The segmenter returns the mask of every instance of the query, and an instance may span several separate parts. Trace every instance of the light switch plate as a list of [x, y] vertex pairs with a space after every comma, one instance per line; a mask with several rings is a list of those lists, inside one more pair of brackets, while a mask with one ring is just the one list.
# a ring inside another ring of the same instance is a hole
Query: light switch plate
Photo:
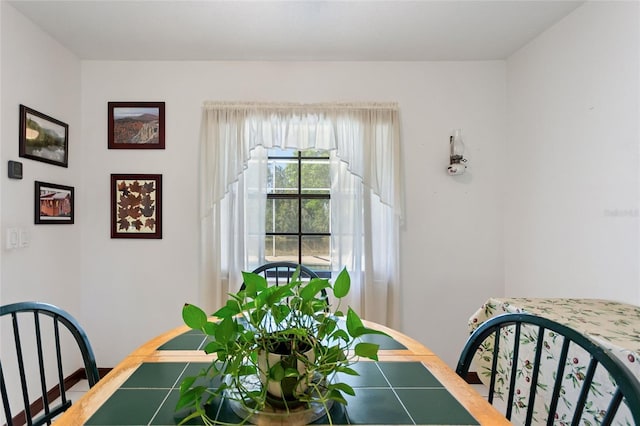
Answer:
[[30, 243], [30, 234], [28, 230], [24, 229], [20, 229], [19, 232], [19, 236], [18, 240], [20, 248], [28, 247]]
[[17, 228], [7, 228], [6, 231], [6, 248], [9, 250], [13, 249], [18, 248], [19, 233]]

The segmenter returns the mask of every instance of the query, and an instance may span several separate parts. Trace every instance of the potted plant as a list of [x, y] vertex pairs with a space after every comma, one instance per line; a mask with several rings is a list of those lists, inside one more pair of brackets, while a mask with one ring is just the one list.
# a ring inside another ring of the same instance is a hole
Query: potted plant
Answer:
[[[343, 394], [354, 395], [354, 388], [338, 380], [337, 374], [359, 375], [351, 366], [360, 356], [377, 360], [378, 345], [361, 341], [362, 335], [385, 333], [365, 327], [356, 312], [347, 306], [346, 316], [340, 309], [341, 300], [350, 292], [350, 278], [346, 270], [342, 270], [333, 284], [327, 279], [314, 278], [309, 281], [301, 281], [297, 268], [287, 285], [269, 286], [264, 276], [243, 272], [245, 288], [237, 293], [232, 293], [224, 306], [208, 318], [203, 310], [191, 304], [185, 304], [182, 314], [184, 321], [191, 328], [205, 333], [210, 338], [203, 351], [217, 356], [199, 375], [184, 379], [180, 387], [180, 397], [175, 410], [192, 410], [181, 422], [200, 417], [207, 424], [216, 424], [206, 413], [206, 407], [213, 399], [224, 396], [233, 406], [234, 411], [247, 421], [255, 422], [262, 415], [290, 416], [300, 412], [297, 422], [311, 421], [326, 413], [331, 423], [330, 408], [334, 402], [348, 404]], [[221, 385], [214, 388], [199, 384], [198, 378], [211, 379], [221, 377]], [[332, 293], [337, 305], [333, 311], [325, 294]]]

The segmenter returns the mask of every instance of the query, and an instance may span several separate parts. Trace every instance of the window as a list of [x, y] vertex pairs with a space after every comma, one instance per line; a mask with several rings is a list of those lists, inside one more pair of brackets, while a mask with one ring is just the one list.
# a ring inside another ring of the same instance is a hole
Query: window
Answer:
[[308, 150], [302, 151], [276, 149], [268, 149], [267, 170], [267, 202], [265, 212], [265, 262], [288, 261], [305, 265], [320, 275], [329, 276], [331, 269], [330, 234], [330, 174], [329, 155], [327, 151]]
[[[200, 173], [201, 263], [200, 288], [201, 306], [217, 309], [231, 291], [235, 291], [242, 283], [242, 273], [270, 260], [295, 260], [334, 278], [344, 267], [351, 276], [351, 291], [345, 303], [366, 319], [393, 326], [399, 324], [399, 232], [403, 206], [400, 166], [400, 144], [398, 106], [393, 103], [337, 104], [289, 104], [206, 102], [202, 110]], [[322, 179], [313, 174], [322, 170]]]

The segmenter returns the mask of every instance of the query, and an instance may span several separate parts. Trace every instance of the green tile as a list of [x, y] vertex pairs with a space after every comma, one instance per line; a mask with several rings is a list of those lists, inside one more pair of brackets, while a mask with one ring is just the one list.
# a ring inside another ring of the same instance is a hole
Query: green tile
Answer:
[[359, 339], [364, 342], [378, 344], [380, 350], [403, 350], [408, 349], [399, 342], [388, 336], [375, 334], [373, 335], [364, 335]]
[[[177, 382], [176, 387], [179, 387], [180, 383], [187, 377], [198, 376], [200, 372], [206, 369], [210, 366], [210, 363], [189, 363]], [[194, 386], [198, 386], [202, 385], [212, 389], [217, 389], [221, 382], [222, 378], [223, 377], [219, 375], [214, 378], [209, 378], [199, 377], [194, 384]]]
[[389, 385], [380, 371], [375, 362], [362, 361], [355, 364], [350, 367], [359, 373], [359, 376], [353, 376], [341, 373], [336, 376], [337, 381], [345, 383], [355, 388], [368, 387], [389, 387]]
[[428, 371], [426, 367], [419, 362], [379, 362], [378, 365], [393, 388], [394, 387], [443, 387], [437, 379]]
[[186, 362], [162, 363], [143, 363], [120, 388], [170, 388], [174, 386], [181, 374], [187, 364]]
[[[402, 350], [407, 349], [405, 346], [391, 337], [384, 335], [373, 334], [361, 336], [355, 340], [370, 343], [374, 343], [380, 345], [380, 350]], [[342, 320], [338, 322], [338, 328], [346, 330], [346, 321]]]
[[202, 344], [205, 340], [205, 336], [201, 333], [186, 333], [170, 340], [158, 348], [158, 350], [196, 350], [201, 349]]
[[[176, 412], [175, 408], [179, 397], [179, 390], [173, 390], [158, 411], [157, 415], [152, 419], [151, 425], [176, 425], [192, 412], [188, 409], [184, 409]], [[199, 418], [192, 419], [185, 423], [185, 425], [202, 425], [205, 423]], [[216, 406], [212, 419], [215, 419], [215, 413], [218, 411]]]
[[167, 395], [168, 390], [150, 389], [119, 389], [110, 397], [86, 423], [88, 425], [116, 425], [123, 426], [148, 425], [163, 400]]
[[361, 389], [356, 389], [356, 397], [346, 395], [347, 404], [346, 408], [347, 414], [350, 424], [383, 424], [388, 425], [409, 424], [413, 424], [409, 416], [391, 389], [371, 389], [363, 388]]
[[396, 393], [417, 424], [459, 425], [477, 425], [479, 424], [467, 411], [449, 392], [444, 389], [396, 389]]

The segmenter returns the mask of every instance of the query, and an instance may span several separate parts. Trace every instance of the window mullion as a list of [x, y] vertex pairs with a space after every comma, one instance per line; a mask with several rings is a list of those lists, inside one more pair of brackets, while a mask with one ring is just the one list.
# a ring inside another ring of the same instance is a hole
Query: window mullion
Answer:
[[298, 263], [302, 265], [302, 200], [301, 196], [302, 192], [302, 175], [301, 177], [302, 169], [301, 167], [302, 163], [302, 155], [301, 151], [298, 151], [298, 192], [298, 241]]

